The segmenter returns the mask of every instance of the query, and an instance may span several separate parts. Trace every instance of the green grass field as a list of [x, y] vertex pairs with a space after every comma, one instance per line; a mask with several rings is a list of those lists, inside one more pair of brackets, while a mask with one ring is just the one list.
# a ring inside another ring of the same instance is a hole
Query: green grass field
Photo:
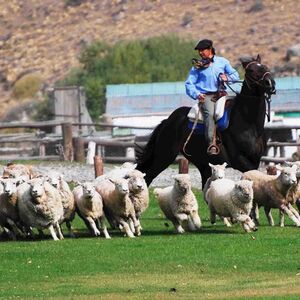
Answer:
[[[55, 242], [48, 237], [44, 240], [30, 241], [2, 241], [0, 245], [1, 268], [0, 275], [0, 299], [251, 299], [300, 299], [300, 229], [295, 227], [288, 219], [286, 228], [269, 227], [261, 211], [261, 225], [256, 233], [246, 234], [237, 223], [231, 228], [226, 228], [220, 221], [214, 226], [210, 225], [208, 211], [200, 192], [196, 192], [200, 205], [200, 213], [203, 225], [202, 230], [196, 233], [175, 234], [171, 223], [164, 219], [151, 193], [150, 206], [143, 216], [142, 221], [143, 231], [142, 236], [134, 239], [125, 238], [118, 231], [111, 231], [112, 240], [89, 237], [82, 221], [77, 216], [74, 222], [78, 238], [72, 239], [66, 235], [65, 240]], [[278, 220], [278, 212], [274, 211], [274, 219]]]

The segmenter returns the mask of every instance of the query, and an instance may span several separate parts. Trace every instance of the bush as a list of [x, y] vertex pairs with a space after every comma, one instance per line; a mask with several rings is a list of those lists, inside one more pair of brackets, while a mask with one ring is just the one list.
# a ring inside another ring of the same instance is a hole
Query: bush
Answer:
[[33, 98], [39, 90], [42, 84], [42, 80], [38, 75], [30, 74], [31, 75], [26, 75], [24, 76], [15, 83], [12, 90], [12, 94], [14, 98], [19, 99]]
[[121, 41], [112, 46], [100, 41], [95, 42], [83, 50], [79, 59], [83, 69], [72, 70], [62, 81], [56, 83], [60, 86], [65, 85], [80, 85], [85, 88], [87, 99], [87, 106], [90, 114], [93, 120], [97, 121], [100, 115], [105, 112], [105, 88], [107, 84], [141, 83], [185, 80], [189, 69], [191, 65], [191, 58], [195, 55], [194, 50], [194, 41], [181, 39], [174, 35], [150, 38], [145, 40], [127, 41]]

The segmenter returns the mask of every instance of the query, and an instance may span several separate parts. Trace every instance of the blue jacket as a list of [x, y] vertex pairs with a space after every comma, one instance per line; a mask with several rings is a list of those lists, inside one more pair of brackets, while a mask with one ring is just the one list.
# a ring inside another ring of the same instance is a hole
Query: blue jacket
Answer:
[[206, 68], [199, 69], [192, 67], [187, 78], [185, 82], [185, 86], [187, 95], [196, 100], [200, 94], [205, 94], [209, 92], [214, 92], [218, 91], [219, 87], [219, 73], [227, 74], [228, 80], [239, 80], [239, 75], [237, 71], [232, 67], [227, 59], [218, 56], [214, 56], [214, 59], [212, 64]]

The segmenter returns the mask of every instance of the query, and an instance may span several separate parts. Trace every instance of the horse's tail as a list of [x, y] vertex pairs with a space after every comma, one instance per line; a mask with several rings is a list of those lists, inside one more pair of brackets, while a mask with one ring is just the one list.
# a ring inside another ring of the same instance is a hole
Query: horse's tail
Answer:
[[158, 136], [158, 135], [164, 127], [167, 120], [163, 120], [154, 130], [150, 136], [149, 140], [145, 146], [140, 145], [137, 143], [135, 143], [135, 156], [136, 162], [137, 164], [136, 169], [142, 171], [140, 172], [145, 172], [151, 165], [153, 160], [153, 156], [156, 144], [156, 140]]

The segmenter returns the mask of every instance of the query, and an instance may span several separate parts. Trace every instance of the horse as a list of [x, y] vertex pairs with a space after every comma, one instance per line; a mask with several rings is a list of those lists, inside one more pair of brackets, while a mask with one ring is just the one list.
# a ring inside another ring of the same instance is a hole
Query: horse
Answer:
[[195, 132], [191, 133], [192, 129], [187, 126], [189, 121], [187, 116], [191, 107], [180, 107], [173, 111], [170, 116], [155, 127], [148, 141], [144, 147], [135, 142], [135, 159], [137, 164], [136, 169], [146, 174], [144, 178], [149, 187], [154, 178], [174, 162], [178, 154], [180, 153], [199, 170], [202, 180], [202, 189], [211, 174], [211, 169], [208, 163], [217, 164], [221, 164], [227, 161], [228, 166], [243, 172], [258, 168], [261, 157], [266, 153], [266, 136], [264, 130], [264, 125], [267, 108], [272, 94], [275, 94], [275, 82], [267, 66], [262, 64], [260, 56], [255, 57], [241, 62], [245, 73], [240, 93], [236, 93], [231, 111], [228, 127], [221, 132], [218, 132], [220, 153], [212, 156], [207, 154], [207, 142], [204, 136]]

